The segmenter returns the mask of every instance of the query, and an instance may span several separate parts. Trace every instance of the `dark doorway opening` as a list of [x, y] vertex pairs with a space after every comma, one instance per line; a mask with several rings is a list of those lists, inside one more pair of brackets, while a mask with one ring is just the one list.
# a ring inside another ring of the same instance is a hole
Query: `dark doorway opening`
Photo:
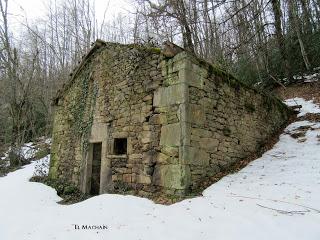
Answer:
[[93, 195], [97, 195], [99, 194], [100, 186], [100, 180], [101, 162], [101, 157], [102, 147], [102, 143], [93, 143], [92, 146], [92, 168], [91, 183], [91, 187], [90, 194]]
[[114, 141], [114, 154], [116, 155], [120, 155], [127, 154], [127, 138], [115, 138]]

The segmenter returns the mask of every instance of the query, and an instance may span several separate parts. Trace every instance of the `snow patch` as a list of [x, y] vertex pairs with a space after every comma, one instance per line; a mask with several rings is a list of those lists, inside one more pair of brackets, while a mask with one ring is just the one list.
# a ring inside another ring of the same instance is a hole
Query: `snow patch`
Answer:
[[309, 83], [318, 81], [320, 77], [320, 74], [319, 73], [316, 73], [312, 74], [304, 76], [305, 79], [304, 82]]
[[21, 148], [21, 152], [22, 156], [26, 159], [30, 159], [33, 158], [38, 150], [34, 145], [33, 142], [31, 142], [24, 144]]
[[298, 117], [306, 115], [308, 113], [320, 113], [320, 107], [311, 100], [307, 101], [305, 99], [296, 97], [298, 98], [296, 98], [288, 99], [284, 101], [286, 105], [287, 104], [289, 106], [301, 105], [303, 107], [300, 109], [300, 113], [298, 115]]
[[49, 172], [50, 156], [51, 155], [47, 155], [47, 156], [37, 161], [36, 161], [34, 173], [33, 175], [36, 176], [43, 177], [48, 176]]
[[320, 73], [318, 72], [320, 69], [320, 67], [313, 69], [314, 73], [313, 73], [298, 75], [293, 76], [294, 79], [297, 80], [302, 80], [306, 83], [314, 82], [318, 81], [320, 77]]
[[[320, 67], [318, 67], [313, 69], [313, 73], [306, 73], [298, 75], [294, 75], [293, 78], [294, 80], [298, 80], [295, 82], [302, 82], [309, 83], [318, 81], [320, 77], [320, 72], [319, 74], [320, 68]], [[284, 83], [289, 83], [287, 79], [288, 78], [283, 78], [282, 81]]]
[[48, 139], [45, 139], [44, 143], [50, 145], [51, 145], [52, 141], [52, 139], [50, 138], [46, 138]]

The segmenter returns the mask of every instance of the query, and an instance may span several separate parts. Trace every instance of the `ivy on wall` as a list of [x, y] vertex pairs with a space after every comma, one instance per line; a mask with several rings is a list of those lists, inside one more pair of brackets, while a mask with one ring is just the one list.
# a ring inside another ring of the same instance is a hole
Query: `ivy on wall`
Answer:
[[82, 148], [84, 152], [88, 150], [88, 143], [93, 122], [93, 119], [98, 91], [98, 84], [92, 80], [92, 69], [91, 64], [86, 68], [84, 68], [78, 78], [79, 85], [77, 87], [73, 96], [72, 102], [73, 102], [72, 107], [70, 110], [73, 118], [73, 122], [72, 129], [75, 135], [80, 139]]

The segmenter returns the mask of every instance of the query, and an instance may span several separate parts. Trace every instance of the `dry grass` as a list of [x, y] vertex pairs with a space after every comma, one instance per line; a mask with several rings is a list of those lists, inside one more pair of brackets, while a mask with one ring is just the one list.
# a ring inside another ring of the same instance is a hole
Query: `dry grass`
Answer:
[[307, 113], [307, 114], [298, 118], [300, 121], [304, 121], [305, 119], [305, 121], [316, 122], [320, 122], [320, 113]]
[[320, 79], [319, 81], [310, 83], [302, 83], [290, 85], [285, 88], [281, 87], [278, 88], [274, 91], [283, 99], [287, 99], [296, 97], [300, 97], [305, 99], [308, 100], [314, 100], [315, 103], [320, 104]]

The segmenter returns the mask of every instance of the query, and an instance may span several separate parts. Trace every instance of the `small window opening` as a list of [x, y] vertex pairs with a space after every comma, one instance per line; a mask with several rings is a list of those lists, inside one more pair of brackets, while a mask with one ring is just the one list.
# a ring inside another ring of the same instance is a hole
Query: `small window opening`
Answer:
[[127, 138], [115, 138], [114, 141], [114, 154], [116, 155], [120, 155], [127, 154]]

